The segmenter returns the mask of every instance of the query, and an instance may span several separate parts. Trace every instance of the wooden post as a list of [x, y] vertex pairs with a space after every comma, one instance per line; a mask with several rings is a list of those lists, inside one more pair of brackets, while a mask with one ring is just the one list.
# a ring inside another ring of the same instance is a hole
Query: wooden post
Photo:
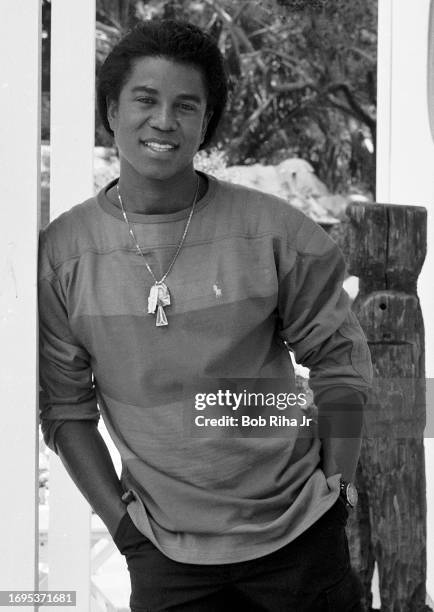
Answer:
[[[93, 195], [94, 100], [95, 52], [95, 0], [58, 0], [52, 3], [51, 50], [51, 158], [50, 207], [51, 219], [87, 198]], [[77, 591], [77, 610], [88, 612], [90, 608], [90, 507], [75, 486], [57, 457], [53, 454], [50, 459], [50, 478], [48, 555], [49, 569], [48, 585], [50, 590], [64, 589]], [[55, 610], [67, 612], [70, 608], [58, 606]]]
[[352, 204], [347, 209], [348, 220], [343, 245], [350, 273], [359, 277], [359, 294], [352, 306], [367, 336], [372, 356], [375, 376], [372, 399], [367, 408], [361, 458], [357, 474], [357, 482], [361, 495], [361, 502], [349, 526], [351, 549], [354, 562], [364, 583], [366, 604], [371, 606], [371, 582], [375, 560], [379, 567], [380, 594], [383, 612], [418, 612], [425, 609], [426, 585], [426, 493], [423, 436], [425, 424], [425, 385], [424, 326], [418, 297], [416, 292], [417, 280], [425, 258], [427, 218], [426, 211], [423, 207], [379, 204]]
[[[2, 200], [0, 209], [0, 344], [2, 351], [0, 378], [2, 417], [1, 421], [0, 472], [1, 511], [0, 516], [0, 590], [34, 590], [37, 586], [37, 531], [38, 487], [37, 468], [38, 454], [37, 415], [37, 248], [39, 217], [40, 101], [41, 0], [16, 0], [3, 9], [0, 24], [0, 104], [2, 143], [0, 149], [0, 180], [2, 187]], [[28, 606], [15, 606], [13, 610], [30, 610]]]

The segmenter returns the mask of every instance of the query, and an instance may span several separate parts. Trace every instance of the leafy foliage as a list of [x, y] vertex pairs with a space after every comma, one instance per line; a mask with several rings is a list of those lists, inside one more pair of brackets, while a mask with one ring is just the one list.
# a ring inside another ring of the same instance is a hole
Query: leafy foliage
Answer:
[[[376, 126], [376, 60], [377, 0], [286, 0], [170, 0], [97, 0], [97, 68], [116, 41], [139, 20], [160, 17], [184, 18], [206, 29], [216, 40], [226, 59], [230, 80], [230, 97], [227, 112], [217, 135], [216, 146], [225, 152], [229, 165], [258, 163], [275, 164], [289, 157], [299, 156], [310, 162], [318, 175], [332, 191], [347, 191], [357, 187], [374, 195], [375, 173], [375, 148]], [[96, 145], [110, 146], [111, 141], [96, 118]]]

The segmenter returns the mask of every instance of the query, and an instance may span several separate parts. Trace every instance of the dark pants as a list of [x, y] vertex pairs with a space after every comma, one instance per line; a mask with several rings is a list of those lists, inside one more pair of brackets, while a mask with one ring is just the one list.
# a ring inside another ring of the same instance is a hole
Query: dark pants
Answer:
[[165, 611], [196, 612], [228, 612], [233, 609], [242, 612], [364, 612], [361, 603], [361, 586], [358, 579], [351, 569], [345, 527], [347, 511], [342, 501], [338, 500], [336, 504], [311, 527], [292, 542], [271, 554], [249, 561], [220, 565], [200, 565], [179, 563], [169, 559], [136, 530], [130, 519], [126, 518], [119, 534], [130, 574], [132, 590], [130, 604], [132, 612], [161, 612]]

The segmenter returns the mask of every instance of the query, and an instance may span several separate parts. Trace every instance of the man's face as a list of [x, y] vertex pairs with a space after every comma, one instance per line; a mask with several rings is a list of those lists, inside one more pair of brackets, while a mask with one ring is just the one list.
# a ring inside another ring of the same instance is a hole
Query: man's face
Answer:
[[143, 177], [155, 179], [168, 179], [191, 167], [193, 158], [203, 140], [209, 118], [206, 111], [207, 95], [201, 72], [195, 67], [159, 57], [142, 57], [133, 63], [131, 75], [123, 87], [117, 102], [108, 102], [108, 119], [114, 134], [122, 165], [129, 164], [129, 170], [133, 169]]

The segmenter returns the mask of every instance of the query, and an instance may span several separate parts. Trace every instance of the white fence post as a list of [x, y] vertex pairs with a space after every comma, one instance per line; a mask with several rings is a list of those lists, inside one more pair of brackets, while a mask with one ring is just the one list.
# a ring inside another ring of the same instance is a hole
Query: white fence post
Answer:
[[377, 65], [377, 146], [376, 156], [377, 160], [376, 185], [376, 201], [380, 203], [390, 203], [391, 144], [391, 119], [392, 55], [392, 0], [380, 0], [378, 7], [378, 34]]
[[[37, 586], [37, 510], [38, 490], [37, 467], [38, 447], [37, 424], [37, 243], [39, 216], [40, 100], [40, 47], [41, 37], [40, 0], [15, 0], [3, 12], [0, 21], [0, 113], [2, 117], [0, 159], [1, 204], [0, 209], [0, 344], [2, 351], [0, 382], [2, 406], [0, 456], [0, 489], [2, 502], [0, 512], [0, 590], [34, 590]], [[29, 610], [29, 607], [18, 606], [13, 610]]]
[[[52, 2], [51, 15], [51, 170], [50, 215], [52, 219], [93, 194], [94, 104], [95, 38], [95, 0], [57, 0]], [[49, 533], [48, 537], [49, 589], [77, 590], [77, 611], [86, 612], [90, 609], [90, 508], [72, 482], [57, 457], [52, 455], [50, 463]], [[60, 607], [55, 610], [68, 612], [70, 608]]]
[[[434, 327], [429, 324], [434, 308], [434, 293], [432, 289], [432, 280], [434, 273], [434, 255], [432, 248], [434, 241], [434, 182], [433, 178], [434, 158], [434, 143], [431, 135], [427, 95], [428, 85], [427, 77], [429, 37], [433, 40], [434, 32], [429, 30], [430, 0], [379, 0], [378, 38], [379, 42], [377, 123], [378, 127], [377, 184], [377, 202], [425, 206], [428, 212], [427, 241], [428, 245], [427, 256], [418, 281], [418, 291], [425, 323], [426, 370], [427, 382], [427, 413], [432, 415], [434, 408], [432, 400], [434, 396]], [[427, 468], [427, 590], [432, 595], [434, 588], [434, 478], [430, 469], [434, 458], [434, 439], [426, 437], [425, 442], [425, 455]], [[427, 430], [427, 436], [433, 436], [432, 427]]]

